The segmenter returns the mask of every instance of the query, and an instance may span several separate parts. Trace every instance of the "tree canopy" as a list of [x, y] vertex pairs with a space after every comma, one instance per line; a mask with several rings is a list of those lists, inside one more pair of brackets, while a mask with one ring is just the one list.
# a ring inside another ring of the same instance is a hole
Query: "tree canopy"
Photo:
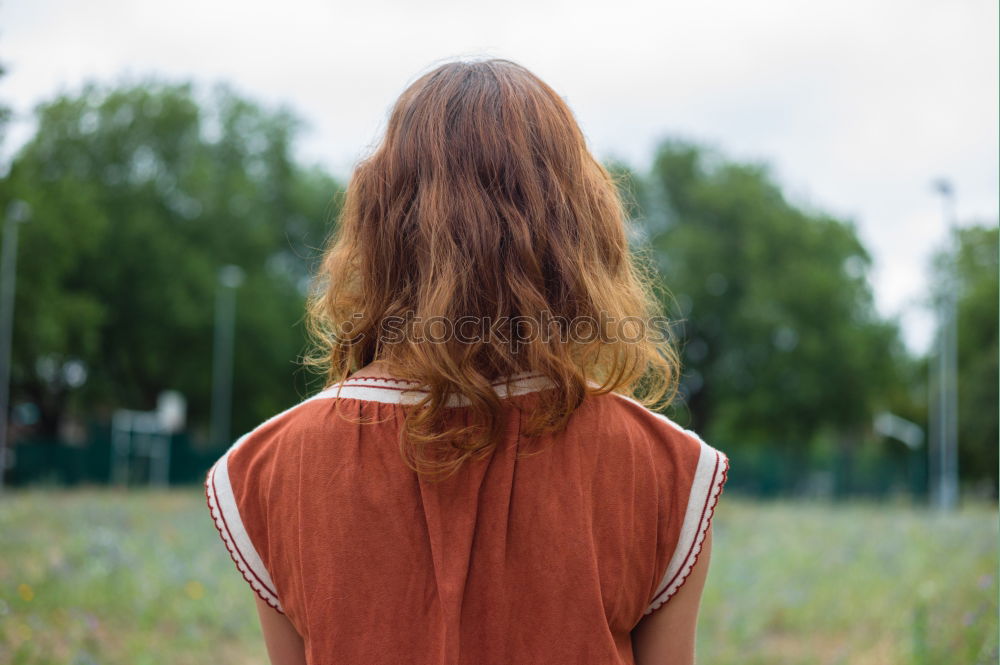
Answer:
[[668, 311], [679, 320], [685, 370], [682, 390], [694, 426], [723, 441], [801, 447], [818, 433], [830, 431], [856, 439], [899, 378], [898, 363], [905, 355], [895, 321], [882, 319], [875, 310], [868, 273], [872, 261], [851, 223], [789, 203], [765, 165], [734, 162], [704, 147], [669, 140], [658, 147], [650, 174], [638, 178], [633, 195], [644, 234], [666, 285]]
[[[203, 423], [210, 399], [213, 312], [219, 267], [232, 263], [243, 268], [247, 281], [238, 294], [233, 426], [246, 428], [293, 400], [291, 375], [304, 338], [299, 328], [306, 278], [324, 237], [338, 185], [320, 169], [304, 167], [294, 162], [291, 147], [301, 124], [288, 110], [266, 110], [221, 85], [203, 102], [189, 85], [149, 81], [115, 88], [88, 84], [79, 94], [65, 94], [36, 108], [37, 132], [15, 158], [0, 195], [28, 201], [34, 214], [21, 235], [15, 329], [13, 378], [17, 396], [42, 406], [42, 428], [53, 433], [71, 395], [82, 413], [117, 407], [149, 409], [162, 389], [177, 389], [187, 396], [191, 421]], [[86, 383], [72, 391], [59, 368], [71, 361], [86, 367]]]

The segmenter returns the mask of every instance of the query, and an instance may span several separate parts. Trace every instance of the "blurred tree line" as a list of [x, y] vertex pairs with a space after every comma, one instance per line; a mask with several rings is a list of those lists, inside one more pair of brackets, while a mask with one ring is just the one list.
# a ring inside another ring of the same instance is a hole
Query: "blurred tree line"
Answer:
[[[266, 109], [223, 85], [201, 99], [190, 85], [151, 81], [107, 87], [92, 84], [37, 106], [35, 135], [18, 151], [0, 183], [0, 206], [22, 198], [34, 211], [21, 233], [13, 347], [12, 404], [32, 404], [39, 414], [31, 434], [54, 438], [67, 418], [108, 418], [114, 408], [152, 409], [161, 389], [178, 389], [188, 398], [191, 429], [204, 433], [209, 420], [215, 294], [221, 265], [240, 265], [247, 277], [237, 296], [233, 431], [243, 432], [319, 387], [295, 362], [306, 344], [301, 324], [307, 282], [336, 215], [343, 185], [318, 167], [298, 164], [293, 149], [304, 124], [288, 109]], [[640, 174], [617, 162], [608, 167], [620, 176], [634, 222], [635, 247], [650, 256], [663, 277], [665, 305], [675, 319], [685, 361], [681, 398], [670, 414], [725, 449], [769, 449], [796, 460], [821, 450], [849, 458], [867, 444], [903, 453], [901, 444], [881, 440], [872, 430], [873, 415], [885, 410], [925, 425], [927, 359], [911, 357], [901, 343], [898, 323], [876, 313], [869, 278], [871, 260], [852, 223], [789, 202], [764, 164], [734, 162], [703, 146], [668, 140], [657, 147], [651, 171]], [[935, 269], [957, 272], [963, 285], [959, 309], [962, 474], [997, 479], [997, 228], [964, 229], [958, 256], [939, 257]], [[85, 367], [86, 380], [65, 368]]]
[[[207, 422], [210, 403], [214, 308], [220, 266], [240, 265], [247, 278], [239, 291], [234, 390], [234, 429], [249, 428], [264, 415], [284, 409], [306, 389], [293, 383], [294, 361], [303, 348], [302, 303], [311, 263], [323, 241], [338, 184], [320, 169], [302, 167], [292, 159], [292, 146], [301, 123], [287, 110], [268, 111], [220, 85], [204, 100], [197, 99], [190, 85], [149, 82], [111, 89], [90, 85], [78, 94], [61, 96], [36, 108], [37, 131], [15, 157], [0, 190], [4, 202], [19, 198], [31, 204], [32, 217], [21, 233], [13, 342], [12, 399], [38, 406], [37, 434], [52, 437], [68, 414], [108, 416], [112, 408], [153, 409], [160, 390], [177, 389], [187, 397], [189, 421], [198, 427]], [[69, 362], [86, 368], [86, 379], [79, 387], [64, 370]]]

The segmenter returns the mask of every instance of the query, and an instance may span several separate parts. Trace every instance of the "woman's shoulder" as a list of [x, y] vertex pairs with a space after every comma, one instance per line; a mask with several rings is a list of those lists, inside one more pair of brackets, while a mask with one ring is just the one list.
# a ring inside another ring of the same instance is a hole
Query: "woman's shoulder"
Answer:
[[657, 550], [656, 585], [643, 614], [650, 614], [670, 599], [684, 583], [696, 562], [728, 475], [729, 459], [724, 452], [706, 442], [698, 432], [683, 426], [666, 415], [654, 411], [631, 397], [617, 393], [602, 395], [603, 419], [617, 422], [615, 427], [627, 432], [637, 448], [647, 455], [656, 498], [660, 546]]
[[593, 405], [589, 415], [605, 429], [611, 428], [633, 433], [638, 437], [653, 441], [657, 441], [699, 453], [706, 449], [715, 450], [702, 437], [697, 430], [686, 427], [668, 416], [650, 408], [631, 396], [616, 392], [595, 395], [590, 401]]
[[694, 483], [700, 491], [724, 482], [729, 465], [729, 459], [725, 452], [707, 442], [697, 430], [684, 426], [666, 415], [653, 410], [632, 397], [618, 393], [609, 393], [596, 396], [577, 432], [589, 432], [591, 436], [601, 434], [598, 438], [628, 443], [627, 445], [601, 446], [601, 454], [606, 455], [615, 450], [630, 458], [647, 460], [649, 469], [661, 477], [663, 483]]
[[334, 396], [326, 389], [305, 398], [270, 416], [253, 427], [237, 439], [233, 444], [233, 448], [247, 445], [258, 446], [266, 442], [314, 428], [319, 424], [326, 421], [325, 414], [329, 409], [330, 403]]
[[339, 417], [342, 408], [339, 404], [347, 396], [338, 390], [339, 384], [321, 390], [266, 418], [231, 442], [226, 451], [220, 456], [219, 461], [236, 457], [245, 459], [256, 458], [259, 462], [275, 454], [279, 448], [298, 445], [301, 441], [313, 439], [327, 440], [337, 431], [361, 425], [352, 419]]

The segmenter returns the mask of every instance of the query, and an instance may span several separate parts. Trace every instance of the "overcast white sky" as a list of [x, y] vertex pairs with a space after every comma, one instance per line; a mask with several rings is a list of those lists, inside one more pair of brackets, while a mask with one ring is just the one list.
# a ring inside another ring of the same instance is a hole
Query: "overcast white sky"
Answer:
[[299, 143], [303, 159], [321, 162], [342, 179], [381, 131], [390, 105], [409, 82], [436, 62], [456, 56], [497, 56], [513, 59], [533, 70], [568, 100], [598, 158], [619, 157], [644, 170], [658, 138], [684, 136], [714, 146], [733, 158], [768, 160], [792, 200], [854, 220], [875, 259], [874, 281], [879, 310], [902, 317], [907, 343], [916, 351], [928, 347], [934, 321], [921, 305], [928, 257], [945, 237], [941, 207], [929, 184], [934, 177], [947, 176], [955, 185], [959, 222], [996, 222], [998, 215], [998, 117], [998, 17], [996, 0], [878, 0], [730, 2], [510, 0], [481, 7], [467, 0], [332, 2], [299, 0], [265, 3], [231, 0], [174, 0], [170, 3], [135, 0], [0, 0], [0, 59], [10, 71], [0, 82], [0, 96], [19, 113], [3, 151], [8, 155], [30, 135], [32, 105], [63, 90], [75, 90], [87, 79], [111, 81], [153, 73], [210, 84], [223, 79], [265, 104], [287, 103], [312, 127]]

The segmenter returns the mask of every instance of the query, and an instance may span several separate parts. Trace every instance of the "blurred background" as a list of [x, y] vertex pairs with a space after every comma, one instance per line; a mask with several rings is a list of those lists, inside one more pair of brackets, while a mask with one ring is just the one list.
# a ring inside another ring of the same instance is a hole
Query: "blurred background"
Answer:
[[265, 663], [252, 597], [211, 527], [200, 484], [208, 467], [236, 437], [321, 387], [301, 366], [304, 294], [352, 167], [377, 141], [392, 102], [421, 72], [454, 57], [506, 56], [528, 67], [565, 96], [597, 157], [622, 178], [637, 247], [654, 258], [684, 345], [683, 397], [668, 414], [731, 456], [732, 469], [720, 508], [698, 642], [700, 664], [987, 663], [997, 662], [998, 299], [998, 17], [996, 3], [983, 0], [846, 0], [840, 3], [512, 2], [487, 8], [456, 2], [277, 3], [36, 0], [0, 3], [0, 440], [0, 663]]

